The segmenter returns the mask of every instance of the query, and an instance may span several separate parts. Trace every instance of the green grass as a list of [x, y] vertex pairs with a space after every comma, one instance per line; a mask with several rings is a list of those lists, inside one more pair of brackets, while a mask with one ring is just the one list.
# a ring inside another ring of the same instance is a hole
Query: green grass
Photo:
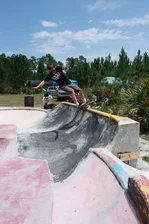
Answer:
[[144, 133], [146, 134], [141, 134], [140, 137], [145, 140], [148, 141], [149, 141], [149, 133]]
[[149, 163], [149, 157], [147, 156], [145, 156], [141, 158], [144, 160], [144, 161]]
[[[34, 94], [29, 95], [25, 94], [0, 94], [0, 107], [16, 107], [21, 106], [19, 107], [24, 107], [24, 100], [25, 96], [34, 96], [34, 107], [38, 107], [42, 108], [42, 100], [44, 93], [36, 93]], [[53, 102], [55, 103], [59, 103], [54, 99]]]

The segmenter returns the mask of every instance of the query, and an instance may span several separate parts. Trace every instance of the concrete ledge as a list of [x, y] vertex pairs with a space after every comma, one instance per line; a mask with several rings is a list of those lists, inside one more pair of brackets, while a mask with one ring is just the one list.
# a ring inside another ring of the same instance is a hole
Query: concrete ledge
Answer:
[[[137, 122], [129, 118], [125, 117], [121, 117], [120, 119], [121, 119], [119, 123], [118, 122], [119, 127], [118, 132], [115, 137], [112, 143], [108, 146], [108, 150], [112, 152], [114, 154], [121, 152], [123, 153], [132, 152], [138, 152], [139, 148], [139, 140], [140, 126], [139, 122]], [[129, 162], [129, 165], [136, 167], [137, 163], [137, 160], [133, 160]]]
[[139, 135], [140, 129], [139, 122], [137, 122], [129, 118], [125, 117], [123, 117], [119, 123], [118, 122], [119, 128], [118, 132], [113, 142], [113, 144], [111, 144], [111, 148], [112, 147], [110, 151], [115, 152], [113, 153], [122, 152], [134, 152], [138, 151], [139, 145]]
[[141, 176], [139, 176], [132, 178], [130, 177], [128, 180], [128, 192], [134, 203], [134, 204], [137, 209], [142, 220], [144, 224], [148, 224], [149, 222], [149, 182], [146, 178], [146, 177], [139, 175]]

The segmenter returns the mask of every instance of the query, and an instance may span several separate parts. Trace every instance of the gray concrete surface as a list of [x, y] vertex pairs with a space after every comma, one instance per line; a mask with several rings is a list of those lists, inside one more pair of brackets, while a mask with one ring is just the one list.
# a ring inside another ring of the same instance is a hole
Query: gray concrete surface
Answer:
[[108, 148], [111, 152], [137, 151], [138, 143], [138, 132], [139, 128], [138, 123], [133, 121], [130, 119], [124, 121], [123, 119], [118, 123], [112, 119], [98, 114], [85, 111], [80, 111], [75, 119], [76, 108], [63, 104], [53, 110], [49, 110], [49, 112], [45, 118], [41, 121], [18, 135], [18, 149], [21, 157], [30, 158], [42, 159], [47, 160], [50, 169], [54, 176], [54, 181], [61, 181], [68, 177], [74, 170], [79, 163], [88, 153], [90, 148]]

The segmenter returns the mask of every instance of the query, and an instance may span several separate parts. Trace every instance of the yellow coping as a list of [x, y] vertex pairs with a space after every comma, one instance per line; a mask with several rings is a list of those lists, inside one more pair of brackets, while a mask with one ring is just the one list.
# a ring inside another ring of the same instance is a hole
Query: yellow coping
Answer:
[[141, 190], [144, 194], [148, 203], [149, 203], [149, 197], [148, 199], [149, 195], [149, 186], [142, 185], [140, 188]]
[[[107, 113], [100, 111], [90, 108], [87, 108], [87, 111], [98, 114], [99, 115], [101, 115], [112, 119], [116, 121], [116, 122], [120, 122], [120, 120], [121, 120], [118, 116]], [[73, 103], [66, 102], [62, 102], [57, 105], [58, 106], [62, 104], [70, 105], [71, 106], [75, 107], [77, 106]]]

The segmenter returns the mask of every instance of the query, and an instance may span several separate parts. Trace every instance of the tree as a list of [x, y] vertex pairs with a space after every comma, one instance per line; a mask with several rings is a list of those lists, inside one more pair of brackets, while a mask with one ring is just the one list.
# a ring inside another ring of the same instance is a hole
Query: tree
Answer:
[[134, 77], [137, 81], [138, 80], [143, 76], [143, 68], [142, 59], [141, 52], [142, 51], [138, 50], [137, 55], [134, 59], [133, 63], [134, 71]]
[[36, 57], [32, 56], [31, 57], [29, 60], [30, 65], [30, 69], [32, 73], [33, 76], [28, 79], [36, 79], [37, 67], [37, 63], [38, 65]]
[[75, 65], [75, 61], [73, 57], [69, 58], [67, 58], [66, 61], [66, 67], [67, 65], [69, 69], [73, 69], [73, 68]]
[[0, 57], [0, 92], [3, 92], [4, 88], [7, 84], [8, 79], [10, 71], [9, 64], [10, 60], [9, 62], [9, 58], [7, 58], [5, 54], [1, 54]]
[[142, 67], [143, 71], [144, 75], [143, 74], [144, 78], [148, 73], [149, 75], [149, 57], [146, 51], [143, 56], [142, 62], [143, 66], [142, 64], [143, 69]]
[[53, 56], [51, 54], [47, 54], [43, 57], [42, 57], [44, 61], [44, 62], [46, 65], [50, 63], [55, 64], [53, 65], [57, 65], [57, 63]]
[[45, 61], [45, 57], [41, 57], [43, 58], [39, 58], [38, 61], [37, 75], [37, 79], [42, 80], [44, 79], [47, 73], [47, 71]]
[[119, 55], [119, 59], [117, 64], [116, 73], [116, 77], [118, 77], [122, 79], [124, 84], [126, 84], [127, 80], [129, 79], [129, 75], [130, 61], [126, 53], [122, 47], [120, 54]]
[[9, 79], [8, 82], [11, 87], [16, 90], [18, 90], [22, 87], [20, 86], [24, 86], [24, 83], [26, 83], [26, 81], [31, 74], [30, 65], [30, 63], [28, 59], [25, 55], [19, 54], [21, 55], [12, 55], [10, 58], [10, 69], [11, 71], [9, 75]]

